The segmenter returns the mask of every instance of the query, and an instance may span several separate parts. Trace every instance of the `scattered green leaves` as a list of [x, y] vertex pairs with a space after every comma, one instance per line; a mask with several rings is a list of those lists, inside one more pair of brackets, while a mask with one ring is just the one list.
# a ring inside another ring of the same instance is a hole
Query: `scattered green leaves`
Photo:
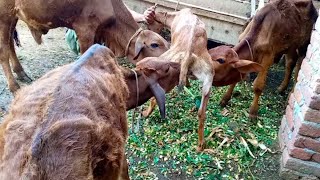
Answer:
[[[157, 108], [150, 117], [142, 120], [144, 133], [131, 134], [128, 140], [127, 149], [130, 165], [130, 177], [133, 179], [260, 179], [264, 171], [260, 170], [264, 163], [264, 159], [270, 159], [276, 150], [278, 128], [280, 124], [280, 120], [284, 111], [286, 103], [286, 96], [281, 96], [273, 92], [276, 86], [272, 82], [268, 84], [263, 96], [261, 96], [258, 123], [254, 125], [248, 118], [248, 110], [251, 104], [253, 98], [252, 83], [241, 83], [235, 88], [236, 93], [226, 108], [219, 107], [219, 101], [228, 87], [217, 88], [213, 87], [207, 110], [207, 115], [205, 127], [205, 132], [206, 148], [204, 152], [196, 152], [197, 140], [198, 140], [197, 131], [198, 126], [197, 113], [195, 106], [195, 97], [200, 96], [200, 87], [198, 81], [193, 81], [190, 89], [179, 94], [174, 90], [167, 95], [167, 119], [160, 120], [159, 112]], [[277, 169], [269, 173], [272, 174], [278, 174]], [[129, 124], [131, 119], [131, 111], [128, 114]], [[277, 79], [279, 85], [282, 79]], [[272, 162], [278, 165], [278, 160]]]

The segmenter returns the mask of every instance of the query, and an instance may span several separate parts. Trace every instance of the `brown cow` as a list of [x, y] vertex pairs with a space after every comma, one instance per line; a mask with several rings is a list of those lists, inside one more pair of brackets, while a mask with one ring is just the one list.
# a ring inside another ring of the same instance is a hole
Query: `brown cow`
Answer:
[[119, 179], [120, 175], [124, 179], [129, 179], [125, 153], [125, 145], [128, 134], [125, 102], [128, 96], [128, 90], [119, 66], [116, 61], [113, 53], [108, 48], [98, 45], [94, 45], [75, 62], [52, 70], [32, 84], [18, 91], [8, 114], [0, 127], [0, 179], [96, 179]]
[[[240, 59], [248, 59], [259, 63], [263, 66], [263, 70], [259, 72], [257, 77], [254, 82], [254, 92], [255, 96], [250, 109], [250, 118], [256, 118], [259, 107], [258, 102], [264, 88], [268, 70], [273, 63], [275, 58], [282, 54], [286, 54], [286, 69], [284, 81], [283, 81], [278, 89], [281, 92], [287, 88], [293, 68], [296, 66], [295, 80], [297, 77], [301, 63], [306, 54], [307, 47], [309, 43], [312, 29], [315, 22], [318, 16], [318, 14], [311, 0], [274, 0], [267, 4], [261, 9], [257, 13], [240, 36], [240, 42], [233, 48], [238, 54]], [[236, 83], [231, 85], [221, 102], [221, 105], [225, 106], [230, 99]], [[239, 72], [231, 71], [227, 73], [229, 78], [240, 80]]]
[[[17, 74], [19, 79], [29, 80], [27, 76], [18, 60], [14, 50], [14, 46], [12, 34], [13, 34], [18, 18], [26, 22], [36, 42], [40, 44], [42, 34], [46, 34], [51, 29], [59, 27], [67, 27], [76, 31], [79, 40], [81, 53], [88, 49], [94, 42], [103, 42], [119, 57], [127, 55], [129, 59], [136, 62], [144, 57], [139, 57], [134, 61], [132, 57], [136, 57], [135, 50], [135, 42], [139, 36], [131, 37], [139, 30], [139, 26], [134, 20], [131, 14], [121, 0], [76, 0], [72, 1], [62, 0], [55, 0], [51, 1], [43, 0], [1, 0], [0, 5], [0, 61], [6, 77], [10, 91], [14, 92], [20, 87], [14, 78], [10, 68], [9, 59], [10, 57], [13, 68], [13, 71]], [[159, 49], [163, 48], [165, 43], [158, 34], [147, 32], [154, 41], [149, 43], [157, 43], [158, 47], [147, 45], [152, 48], [153, 55], [158, 57], [159, 53]], [[165, 47], [161, 54], [169, 47]]]

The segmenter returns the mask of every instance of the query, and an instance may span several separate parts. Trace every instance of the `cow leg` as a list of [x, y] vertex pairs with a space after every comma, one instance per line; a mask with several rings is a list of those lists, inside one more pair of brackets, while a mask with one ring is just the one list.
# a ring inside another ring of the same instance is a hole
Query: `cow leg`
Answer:
[[187, 83], [186, 84], [187, 80], [187, 76], [190, 65], [193, 64], [194, 60], [195, 60], [193, 56], [189, 57], [189, 55], [187, 58], [182, 60], [181, 66], [181, 70], [180, 74], [179, 79], [178, 91], [180, 92], [184, 89], [183, 88]]
[[[12, 93], [16, 92], [20, 87], [19, 85], [14, 78], [13, 74], [12, 73], [9, 61], [9, 54], [8, 47], [0, 47], [0, 54], [1, 52], [0, 59], [2, 68], [4, 72], [5, 76], [6, 77], [9, 89]], [[3, 50], [8, 52], [4, 52], [2, 51]]]
[[81, 26], [76, 26], [75, 29], [78, 39], [80, 48], [80, 53], [83, 54], [88, 48], [94, 44], [94, 39], [96, 30], [97, 29], [93, 27], [95, 26], [88, 28], [84, 28], [88, 26], [83, 26], [79, 25]]
[[122, 165], [121, 174], [121, 179], [124, 180], [130, 180], [129, 174], [128, 171], [128, 165], [126, 155], [124, 152], [123, 157]]
[[10, 58], [12, 66], [13, 71], [16, 73], [19, 80], [27, 82], [31, 82], [32, 81], [30, 77], [26, 74], [23, 68], [18, 59], [15, 51], [14, 42], [13, 38], [10, 38]]
[[264, 89], [267, 76], [268, 70], [273, 63], [273, 57], [275, 56], [264, 56], [264, 57], [261, 62], [262, 62], [262, 64], [263, 70], [259, 72], [253, 84], [254, 96], [254, 98], [250, 108], [249, 118], [252, 119], [256, 119], [257, 117], [259, 106], [259, 99]]
[[298, 57], [298, 58], [295, 68], [294, 79], [294, 83], [298, 82], [297, 81], [298, 75], [301, 68], [302, 62], [304, 58], [305, 57]]
[[202, 98], [200, 107], [198, 111], [198, 118], [199, 122], [198, 131], [198, 143], [197, 150], [198, 152], [203, 151], [205, 146], [204, 137], [204, 126], [206, 117], [206, 113], [207, 105], [209, 100], [210, 94], [210, 90], [212, 86], [213, 76], [207, 76], [207, 78], [203, 80], [202, 94]]
[[10, 49], [10, 58], [13, 70], [16, 74], [17, 75], [17, 79], [25, 82], [31, 82], [32, 80], [25, 72], [16, 55], [16, 54], [15, 50], [10, 47], [11, 51]]
[[147, 109], [142, 112], [142, 114], [144, 117], [148, 117], [153, 111], [155, 107], [157, 104], [156, 100], [153, 96], [150, 101], [150, 103]]
[[233, 84], [231, 84], [228, 89], [226, 93], [224, 95], [221, 101], [220, 102], [220, 106], [225, 107], [228, 103], [231, 98], [233, 91], [237, 83]]
[[19, 86], [14, 77], [12, 73], [9, 61], [10, 51], [10, 36], [11, 38], [10, 31], [10, 26], [5, 23], [2, 22], [2, 27], [0, 24], [0, 43], [1, 41], [0, 48], [0, 62], [6, 78], [9, 89], [12, 92], [14, 92], [19, 89]]
[[290, 50], [285, 56], [286, 63], [285, 72], [285, 76], [281, 84], [278, 88], [278, 91], [281, 93], [283, 93], [287, 88], [290, 81], [291, 76], [293, 71], [294, 66], [295, 67], [298, 57], [298, 55], [295, 49], [294, 50]]
[[308, 43], [306, 44], [300, 48], [299, 48], [298, 52], [299, 50], [299, 55], [297, 56], [299, 56], [296, 64], [294, 78], [296, 84], [297, 80], [298, 74], [299, 73], [302, 63], [302, 62], [306, 55], [309, 43], [308, 45]]

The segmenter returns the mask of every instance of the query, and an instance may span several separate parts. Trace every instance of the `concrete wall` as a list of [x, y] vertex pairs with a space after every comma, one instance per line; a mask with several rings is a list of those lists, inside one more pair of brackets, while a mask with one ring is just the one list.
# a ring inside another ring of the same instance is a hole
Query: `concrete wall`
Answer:
[[[238, 38], [243, 29], [243, 25], [247, 22], [247, 17], [235, 14], [237, 12], [244, 14], [248, 11], [250, 15], [250, 4], [244, 0], [244, 2], [232, 0], [216, 0], [208, 1], [180, 0], [161, 0], [163, 1], [155, 0], [124, 0], [128, 7], [135, 11], [142, 13], [149, 7], [157, 3], [158, 5], [158, 10], [174, 11], [177, 6], [177, 10], [184, 8], [191, 8], [194, 13], [206, 24], [206, 29], [208, 38], [216, 41], [234, 45], [238, 42]], [[179, 3], [178, 7], [177, 5], [178, 1]]]
[[288, 104], [286, 109], [286, 113], [283, 117], [279, 133], [279, 139], [282, 152], [280, 175], [285, 179], [297, 179], [303, 177], [303, 179], [319, 179], [320, 175], [320, 17], [318, 19], [311, 37], [311, 41], [308, 47], [308, 51], [306, 57], [303, 62], [299, 74], [297, 83], [292, 94], [290, 95]]

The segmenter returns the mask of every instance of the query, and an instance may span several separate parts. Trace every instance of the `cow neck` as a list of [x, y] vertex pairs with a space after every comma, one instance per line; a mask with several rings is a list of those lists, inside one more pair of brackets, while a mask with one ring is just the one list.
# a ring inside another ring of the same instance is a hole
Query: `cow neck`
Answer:
[[238, 55], [239, 59], [243, 59], [250, 60], [254, 62], [254, 56], [252, 47], [250, 43], [247, 39], [244, 39], [242, 40], [234, 47], [233, 48]]
[[121, 57], [125, 56], [126, 45], [134, 33], [139, 29], [139, 25], [138, 24], [134, 19], [132, 15], [122, 1], [114, 0], [112, 0], [113, 6], [117, 7], [114, 11], [116, 21], [110, 32], [106, 37], [107, 41], [112, 44], [113, 48], [112, 50], [115, 52], [116, 56]]

